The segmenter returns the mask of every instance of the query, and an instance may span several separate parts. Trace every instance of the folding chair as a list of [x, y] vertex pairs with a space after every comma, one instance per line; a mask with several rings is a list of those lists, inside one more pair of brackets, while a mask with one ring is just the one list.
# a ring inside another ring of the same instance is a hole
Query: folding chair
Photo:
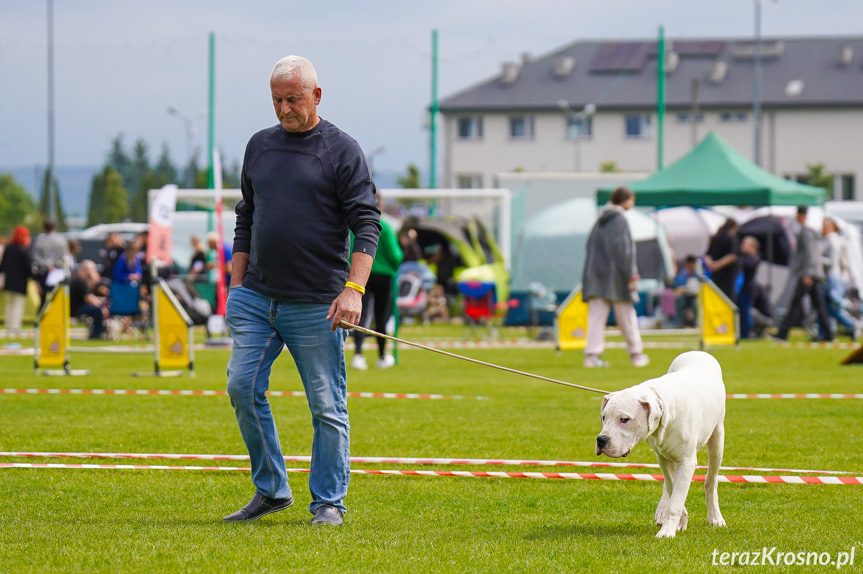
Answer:
[[459, 292], [463, 298], [463, 310], [466, 324], [473, 328], [484, 326], [488, 331], [487, 338], [497, 339], [499, 334], [496, 322], [501, 318], [496, 298], [496, 287], [494, 282], [463, 281], [456, 284]]
[[[140, 285], [137, 283], [129, 283], [113, 282], [110, 288], [110, 303], [109, 310], [111, 319], [118, 319], [122, 317], [129, 318], [124, 323], [124, 328], [134, 327], [134, 319], [137, 318], [141, 319], [142, 313], [140, 302], [141, 297], [140, 290]], [[143, 330], [142, 335], [148, 339], [146, 321], [139, 321], [143, 323]], [[113, 338], [117, 338], [118, 333], [116, 328], [111, 328], [109, 331]]]

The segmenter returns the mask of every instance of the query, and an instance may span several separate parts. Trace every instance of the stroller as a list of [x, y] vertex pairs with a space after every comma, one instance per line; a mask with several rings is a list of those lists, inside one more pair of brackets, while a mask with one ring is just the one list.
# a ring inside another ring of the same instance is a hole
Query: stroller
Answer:
[[424, 322], [427, 320], [427, 313], [429, 302], [429, 292], [435, 283], [435, 278], [427, 266], [418, 262], [404, 262], [400, 268], [397, 283], [397, 292], [396, 305], [398, 309], [400, 318], [407, 318]]

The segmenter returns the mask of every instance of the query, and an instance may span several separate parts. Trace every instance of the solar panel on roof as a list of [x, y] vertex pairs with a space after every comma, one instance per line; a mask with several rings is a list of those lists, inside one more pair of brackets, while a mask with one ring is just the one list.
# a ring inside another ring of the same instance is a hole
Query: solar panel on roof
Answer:
[[590, 72], [597, 73], [641, 72], [649, 53], [650, 44], [629, 42], [631, 43], [610, 43], [602, 45], [590, 64]]
[[724, 50], [726, 43], [722, 41], [675, 41], [672, 48], [682, 57], [701, 57], [716, 56]]

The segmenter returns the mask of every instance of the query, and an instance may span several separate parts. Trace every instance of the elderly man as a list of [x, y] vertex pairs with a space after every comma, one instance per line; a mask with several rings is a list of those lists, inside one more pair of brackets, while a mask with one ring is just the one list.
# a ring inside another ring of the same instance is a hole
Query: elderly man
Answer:
[[[316, 115], [322, 92], [313, 65], [303, 57], [287, 56], [276, 64], [269, 79], [272, 101], [280, 124], [254, 134], [247, 145], [241, 177], [242, 201], [237, 205], [232, 274], [226, 319], [234, 342], [228, 366], [228, 391], [251, 462], [255, 495], [247, 506], [223, 519], [227, 521], [248, 521], [289, 507], [294, 503], [273, 415], [266, 396], [272, 364], [286, 345], [291, 353], [303, 383], [311, 412], [314, 435], [310, 476], [312, 524], [342, 525], [349, 477], [349, 429], [344, 348], [346, 333], [340, 326], [341, 320], [357, 324], [361, 315], [361, 301], [380, 237], [380, 216], [370, 171], [358, 143], [332, 124]], [[356, 237], [349, 262], [349, 231]]]

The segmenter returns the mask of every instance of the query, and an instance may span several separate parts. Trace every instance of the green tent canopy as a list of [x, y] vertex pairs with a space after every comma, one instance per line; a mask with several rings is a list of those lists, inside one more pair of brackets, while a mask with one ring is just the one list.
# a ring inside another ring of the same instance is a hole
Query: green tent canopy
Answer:
[[[638, 206], [681, 206], [733, 205], [740, 206], [799, 205], [822, 205], [826, 199], [826, 192], [823, 188], [801, 184], [774, 175], [762, 169], [739, 153], [714, 132], [710, 132], [692, 151], [664, 169], [643, 180], [634, 182], [628, 186], [637, 195], [636, 202]], [[597, 193], [597, 203], [601, 205], [607, 203], [614, 189], [600, 189]]]

